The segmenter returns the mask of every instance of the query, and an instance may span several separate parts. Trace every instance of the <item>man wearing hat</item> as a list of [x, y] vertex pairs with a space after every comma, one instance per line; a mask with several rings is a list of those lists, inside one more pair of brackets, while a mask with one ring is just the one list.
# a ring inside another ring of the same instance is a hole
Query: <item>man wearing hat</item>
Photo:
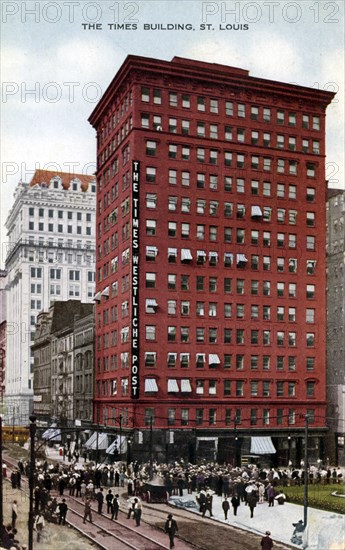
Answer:
[[261, 546], [263, 550], [271, 550], [273, 547], [273, 542], [271, 538], [270, 537], [271, 534], [270, 531], [266, 531], [264, 536], [261, 541]]
[[176, 532], [178, 532], [178, 528], [177, 523], [173, 518], [173, 514], [168, 514], [167, 519], [165, 525], [165, 533], [167, 533], [169, 537], [170, 545], [170, 549], [174, 548], [174, 537]]

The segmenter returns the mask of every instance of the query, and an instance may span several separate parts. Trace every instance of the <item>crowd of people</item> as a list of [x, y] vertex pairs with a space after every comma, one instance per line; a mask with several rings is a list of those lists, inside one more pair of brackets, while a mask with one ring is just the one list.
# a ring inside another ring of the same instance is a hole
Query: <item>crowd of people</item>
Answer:
[[[222, 508], [226, 520], [231, 507], [236, 517], [238, 508], [242, 502], [247, 506], [251, 517], [253, 517], [256, 505], [266, 503], [272, 508], [275, 503], [284, 504], [285, 496], [283, 491], [285, 486], [304, 483], [304, 468], [260, 468], [254, 465], [240, 467], [212, 462], [195, 465], [182, 461], [169, 464], [141, 464], [135, 462], [128, 465], [118, 462], [111, 464], [80, 463], [76, 459], [69, 462], [60, 461], [53, 464], [45, 460], [36, 462], [34, 498], [35, 528], [37, 535], [37, 542], [41, 541], [46, 520], [65, 525], [68, 508], [64, 495], [79, 497], [84, 504], [84, 523], [92, 521], [92, 503], [97, 504], [97, 513], [103, 513], [103, 506], [106, 505], [106, 512], [111, 519], [117, 519], [119, 510], [119, 491], [128, 492], [128, 519], [134, 518], [136, 526], [140, 526], [143, 505], [142, 501], [145, 497], [145, 484], [154, 476], [164, 486], [169, 496], [181, 496], [194, 493], [202, 517], [213, 515], [212, 506], [213, 494], [222, 498]], [[341, 469], [311, 466], [308, 470], [308, 483], [339, 483], [343, 481]], [[21, 475], [28, 475], [28, 462], [19, 459], [17, 467], [10, 473], [10, 480], [13, 488], [21, 488]], [[21, 548], [15, 539], [16, 502], [13, 502], [12, 523], [8, 532], [13, 548]]]

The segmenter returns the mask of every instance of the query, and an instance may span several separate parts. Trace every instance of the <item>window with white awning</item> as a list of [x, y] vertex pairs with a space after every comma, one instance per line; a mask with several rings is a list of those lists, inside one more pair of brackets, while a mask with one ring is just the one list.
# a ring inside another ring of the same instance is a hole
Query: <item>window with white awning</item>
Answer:
[[181, 249], [181, 261], [191, 261], [193, 258], [190, 249]]
[[181, 392], [184, 393], [188, 393], [192, 392], [192, 388], [191, 386], [190, 379], [182, 379], [181, 382]]
[[209, 362], [209, 366], [214, 365], [219, 365], [220, 363], [220, 359], [218, 355], [216, 354], [209, 354], [208, 358]]
[[146, 379], [145, 380], [145, 384], [144, 389], [145, 387], [145, 393], [151, 393], [158, 392], [158, 386], [155, 378], [148, 378]]
[[179, 389], [178, 384], [176, 379], [168, 379], [168, 392], [170, 393], [174, 393], [179, 392]]

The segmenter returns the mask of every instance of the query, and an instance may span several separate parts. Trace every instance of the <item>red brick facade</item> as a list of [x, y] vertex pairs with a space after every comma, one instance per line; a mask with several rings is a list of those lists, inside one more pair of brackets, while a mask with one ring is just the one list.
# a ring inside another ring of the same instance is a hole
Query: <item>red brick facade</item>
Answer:
[[[98, 143], [96, 359], [95, 368], [95, 421], [118, 425], [119, 414], [124, 427], [139, 429], [150, 426], [150, 417], [155, 428], [200, 430], [200, 433], [225, 434], [235, 426], [242, 434], [271, 434], [277, 437], [303, 429], [307, 412], [311, 431], [320, 436], [325, 425], [325, 289], [326, 285], [325, 246], [325, 109], [333, 97], [332, 93], [252, 77], [242, 69], [175, 58], [171, 62], [128, 56], [89, 120], [96, 130]], [[133, 234], [138, 219], [138, 291], [133, 299], [132, 284], [135, 280]], [[139, 182], [133, 178], [132, 162], [138, 161]], [[138, 328], [137, 357], [131, 352]], [[139, 388], [135, 396], [131, 390], [137, 376]], [[132, 201], [136, 184], [140, 202]], [[139, 214], [132, 224], [135, 205]]]

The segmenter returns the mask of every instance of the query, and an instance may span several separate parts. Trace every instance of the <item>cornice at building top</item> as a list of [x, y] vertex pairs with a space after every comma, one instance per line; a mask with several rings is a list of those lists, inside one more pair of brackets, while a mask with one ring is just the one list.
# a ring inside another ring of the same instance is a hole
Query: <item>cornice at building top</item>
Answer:
[[248, 70], [214, 63], [209, 63], [185, 58], [175, 57], [170, 61], [138, 56], [128, 55], [108, 87], [100, 101], [89, 117], [89, 122], [96, 129], [104, 111], [109, 109], [115, 93], [119, 91], [126, 81], [132, 79], [135, 72], [137, 82], [142, 81], [144, 76], [154, 77], [167, 80], [164, 85], [168, 86], [170, 77], [176, 84], [176, 79], [181, 79], [181, 83], [188, 81], [188, 86], [192, 84], [196, 87], [202, 84], [210, 87], [210, 92], [216, 89], [225, 95], [244, 95], [249, 99], [255, 94], [255, 100], [260, 93], [270, 97], [270, 101], [279, 101], [282, 97], [286, 101], [294, 102], [299, 101], [308, 104], [313, 103], [324, 110], [334, 97], [335, 93], [303, 86], [250, 76]]

